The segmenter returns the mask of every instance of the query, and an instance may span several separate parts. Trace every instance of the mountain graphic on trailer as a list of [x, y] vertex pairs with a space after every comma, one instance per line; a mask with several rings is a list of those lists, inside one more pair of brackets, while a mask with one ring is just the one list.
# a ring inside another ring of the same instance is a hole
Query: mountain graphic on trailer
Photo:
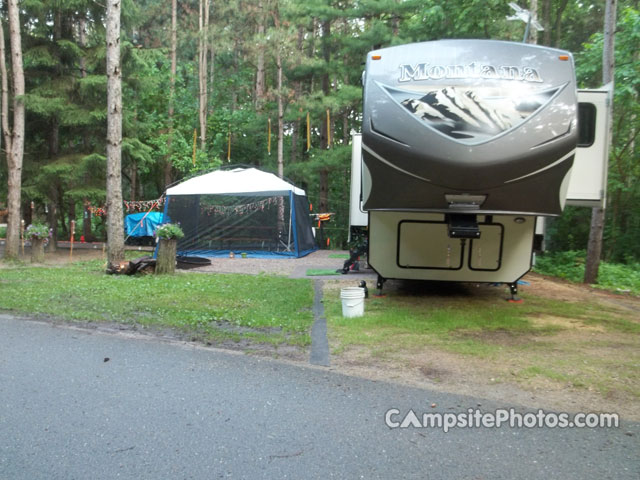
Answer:
[[531, 93], [521, 96], [500, 96], [484, 95], [478, 90], [447, 87], [427, 92], [408, 92], [387, 87], [386, 90], [410, 112], [425, 122], [432, 128], [460, 142], [471, 144], [486, 141], [521, 124], [529, 117], [548, 103], [559, 89], [557, 88]]

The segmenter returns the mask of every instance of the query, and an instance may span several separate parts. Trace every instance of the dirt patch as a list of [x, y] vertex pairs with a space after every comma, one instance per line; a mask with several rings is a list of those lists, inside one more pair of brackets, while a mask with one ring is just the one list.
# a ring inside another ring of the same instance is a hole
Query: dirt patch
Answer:
[[587, 285], [571, 283], [567, 281], [559, 279], [547, 277], [534, 273], [529, 273], [525, 278], [530, 284], [525, 290], [539, 296], [550, 299], [558, 300], [566, 302], [577, 303], [596, 300], [604, 305], [617, 307], [632, 311], [638, 312], [640, 317], [640, 297], [627, 294], [619, 294], [594, 288]]
[[373, 357], [362, 348], [349, 348], [338, 356], [332, 356], [332, 368], [346, 374], [382, 381], [387, 381], [445, 392], [489, 399], [506, 407], [520, 405], [557, 411], [580, 412], [616, 412], [628, 420], [640, 420], [640, 403], [623, 389], [601, 392], [588, 388], [577, 387], [568, 381], [563, 382], [539, 376], [524, 379], [519, 377], [522, 366], [517, 359], [507, 362], [485, 361], [449, 353], [438, 349], [430, 348], [417, 352], [396, 354], [383, 359]]
[[530, 317], [531, 322], [536, 326], [540, 328], [553, 327], [557, 327], [564, 330], [568, 330], [574, 332], [590, 332], [594, 333], [596, 332], [601, 333], [606, 330], [600, 325], [588, 325], [578, 319], [569, 318], [550, 315], [541, 315], [539, 316], [534, 316]]

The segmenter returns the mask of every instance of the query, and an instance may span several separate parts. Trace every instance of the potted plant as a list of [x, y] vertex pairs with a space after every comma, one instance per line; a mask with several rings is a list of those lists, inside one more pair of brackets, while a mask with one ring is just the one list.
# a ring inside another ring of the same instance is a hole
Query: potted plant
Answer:
[[42, 263], [44, 260], [44, 241], [50, 237], [50, 231], [47, 225], [41, 224], [30, 224], [25, 231], [25, 236], [29, 239], [31, 246], [31, 263]]
[[175, 272], [176, 262], [176, 258], [177, 240], [184, 237], [184, 233], [179, 225], [169, 223], [159, 226], [155, 233], [159, 243], [157, 259], [155, 272], [158, 274], [171, 274]]

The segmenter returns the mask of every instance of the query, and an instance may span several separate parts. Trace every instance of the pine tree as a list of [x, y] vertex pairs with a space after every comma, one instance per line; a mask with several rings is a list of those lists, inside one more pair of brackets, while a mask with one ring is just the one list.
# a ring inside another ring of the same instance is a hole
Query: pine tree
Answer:
[[24, 147], [25, 117], [24, 100], [25, 86], [22, 55], [22, 46], [20, 30], [19, 9], [17, 0], [8, 0], [9, 30], [10, 34], [13, 95], [13, 124], [10, 129], [8, 122], [8, 92], [7, 71], [5, 63], [4, 32], [1, 37], [2, 57], [2, 125], [5, 141], [5, 149], [7, 153], [8, 175], [8, 203], [7, 238], [5, 250], [5, 258], [16, 258], [18, 254], [19, 239], [21, 224], [20, 206]]
[[107, 182], [106, 186], [107, 194], [106, 206], [107, 210], [107, 259], [110, 267], [116, 267], [124, 258], [124, 250], [121, 172], [122, 126], [122, 104], [120, 50], [120, 0], [108, 0], [107, 7], [106, 35], [107, 51]]
[[[602, 249], [603, 234], [605, 217], [605, 207], [593, 207], [587, 254], [585, 266], [584, 283], [592, 284], [597, 281]], [[603, 67], [602, 72], [602, 76], [603, 84], [614, 83], [615, 59], [614, 50], [617, 0], [607, 0], [606, 5], [606, 10], [604, 22], [604, 44], [602, 62]], [[611, 120], [608, 124], [612, 125]]]

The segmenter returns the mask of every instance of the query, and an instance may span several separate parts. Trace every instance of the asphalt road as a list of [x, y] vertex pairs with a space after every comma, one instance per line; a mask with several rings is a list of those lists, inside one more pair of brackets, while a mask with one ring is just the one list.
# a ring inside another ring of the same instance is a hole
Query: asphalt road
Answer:
[[385, 425], [385, 411], [395, 407], [403, 414], [412, 408], [420, 417], [425, 412], [464, 412], [479, 405], [488, 412], [508, 405], [340, 375], [320, 367], [307, 367], [151, 339], [130, 338], [60, 327], [0, 315], [0, 479], [214, 479], [218, 478], [275, 479], [405, 479], [640, 479], [640, 425], [623, 421], [620, 428], [603, 429], [493, 428], [459, 428], [446, 432], [430, 428], [391, 429]]

